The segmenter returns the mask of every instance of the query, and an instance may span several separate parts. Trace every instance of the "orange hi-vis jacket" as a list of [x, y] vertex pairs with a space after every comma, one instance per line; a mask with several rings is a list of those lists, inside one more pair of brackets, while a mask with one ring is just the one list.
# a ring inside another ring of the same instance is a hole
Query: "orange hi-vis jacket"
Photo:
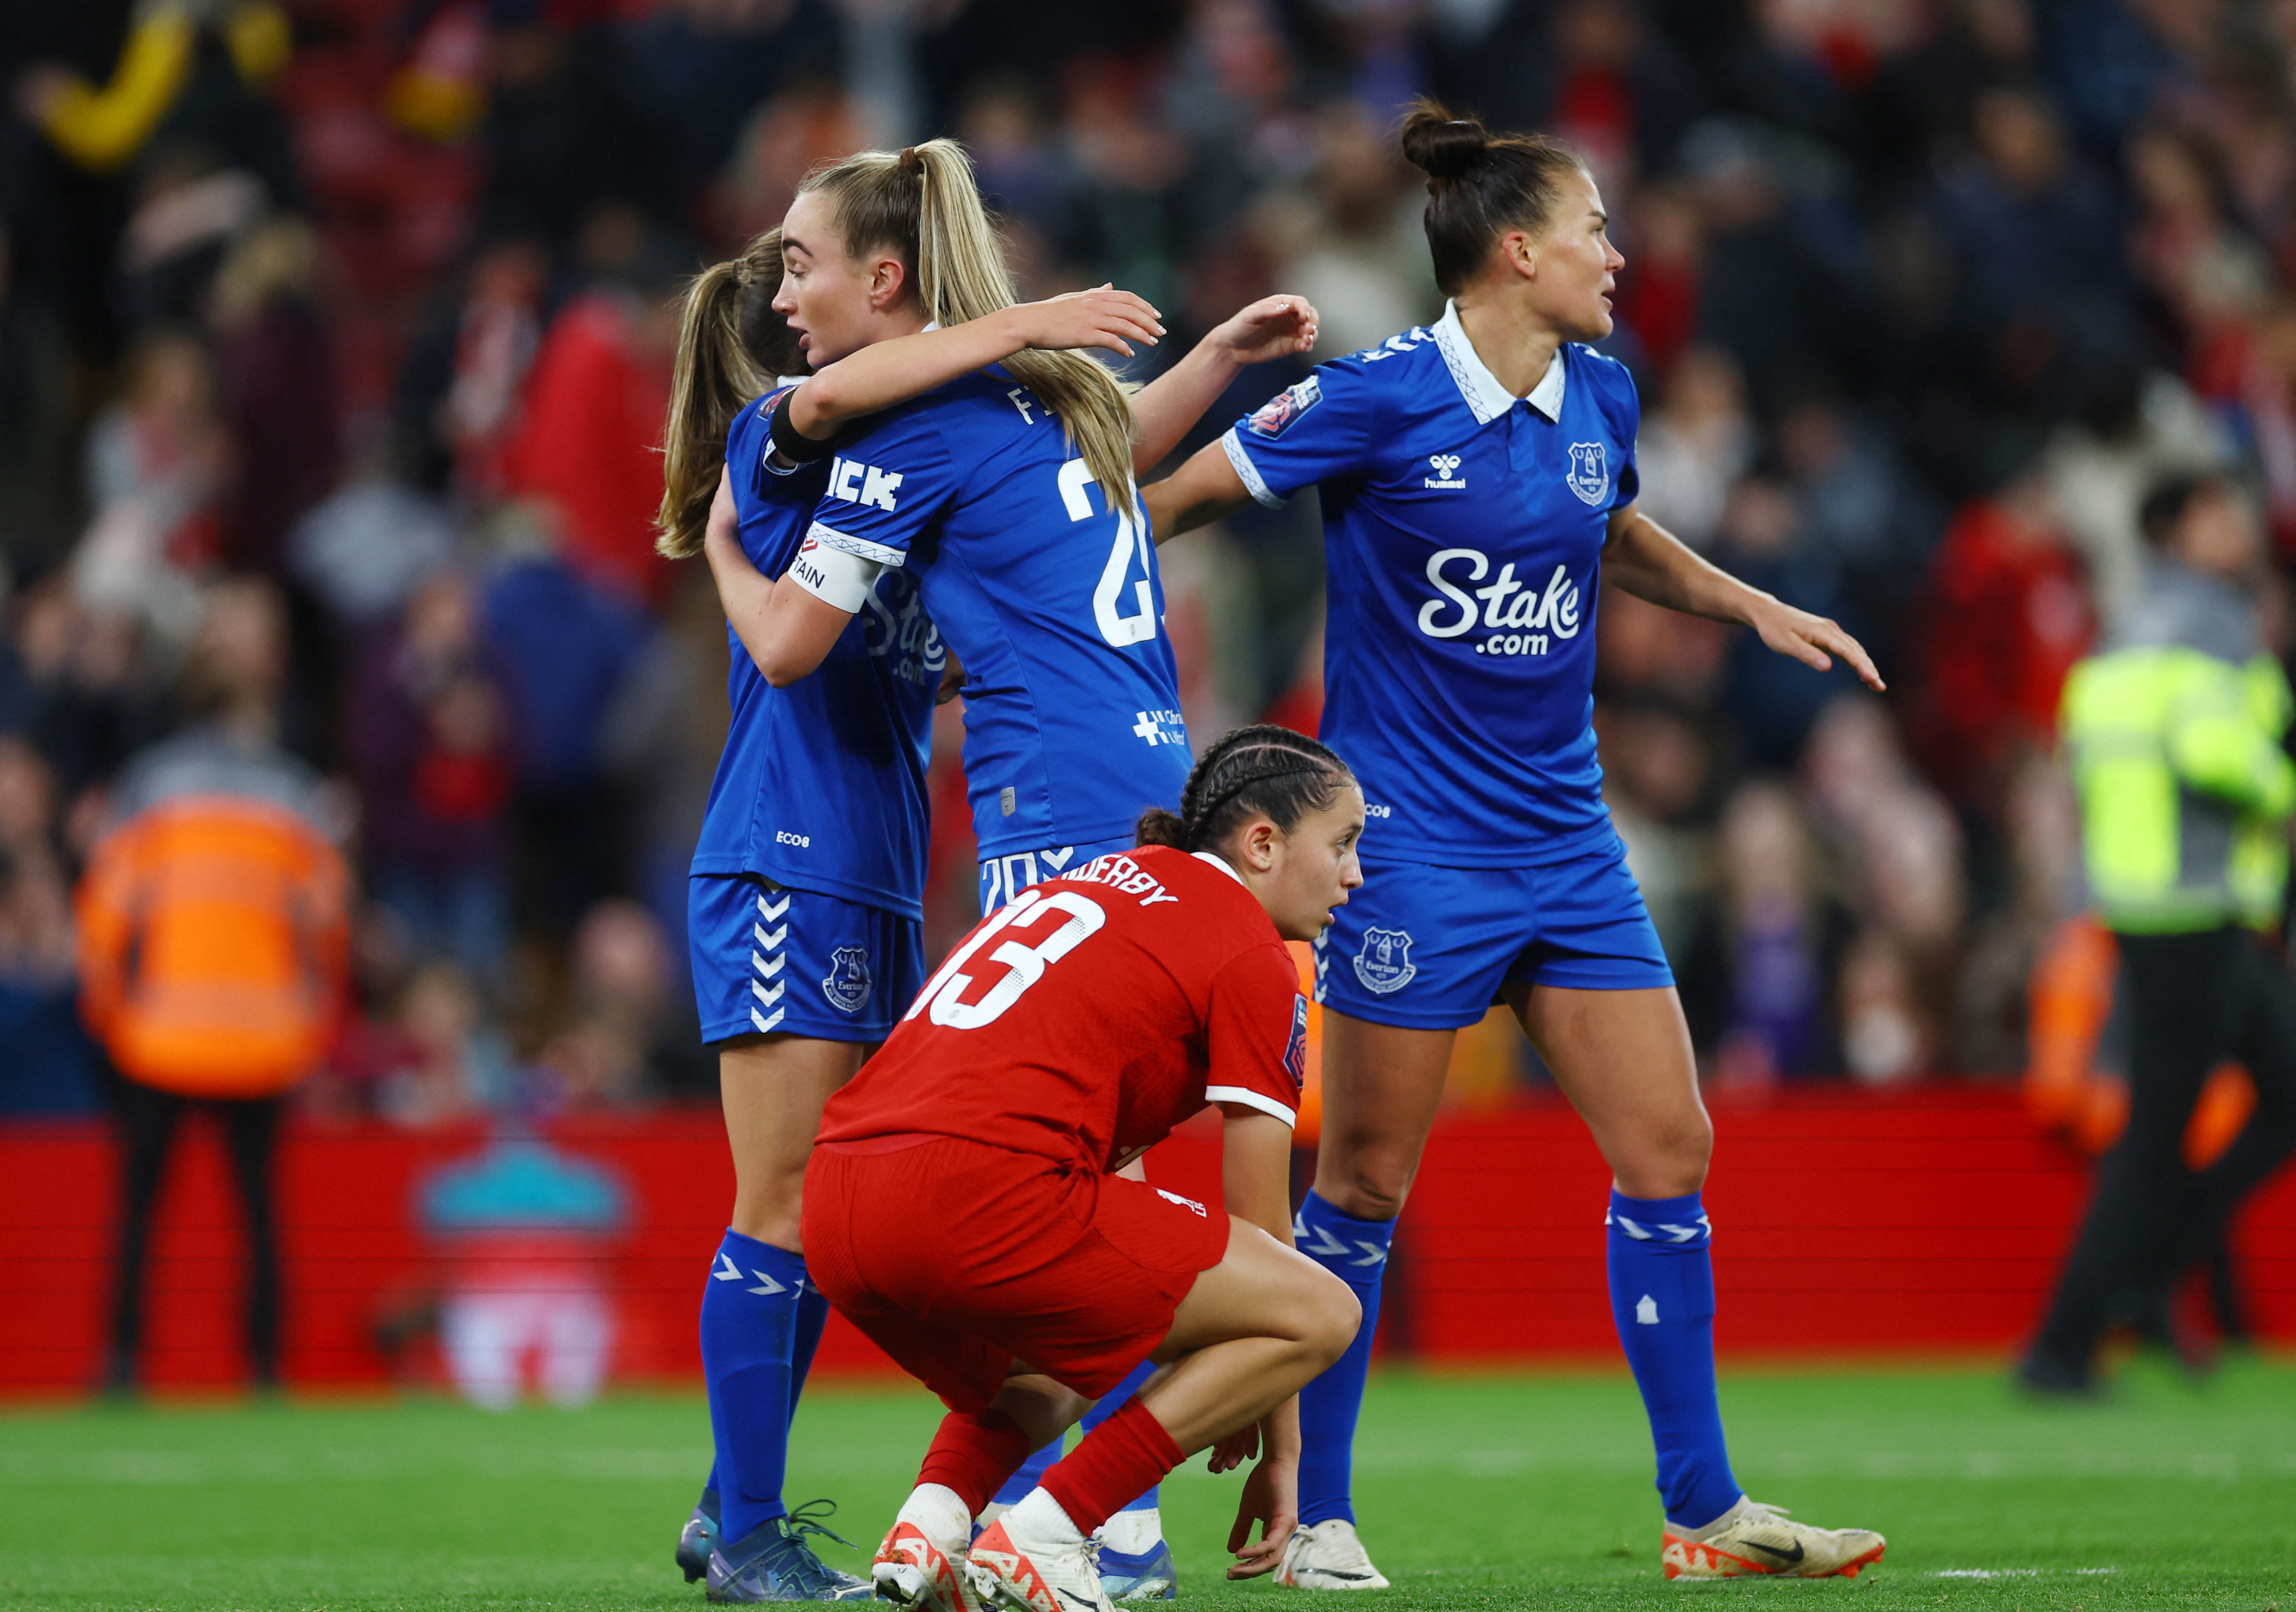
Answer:
[[139, 1084], [184, 1095], [236, 1098], [272, 1095], [291, 1086], [316, 1067], [329, 1043], [345, 990], [348, 878], [342, 858], [314, 819], [308, 773], [277, 750], [241, 749], [216, 732], [196, 732], [149, 751], [122, 781], [114, 829], [96, 847], [78, 895], [83, 1017], [122, 1074]]

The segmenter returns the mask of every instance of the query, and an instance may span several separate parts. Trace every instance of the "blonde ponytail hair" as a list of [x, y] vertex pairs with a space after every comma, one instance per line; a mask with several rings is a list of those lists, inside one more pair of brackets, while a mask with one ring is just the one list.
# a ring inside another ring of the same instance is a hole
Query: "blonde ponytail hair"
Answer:
[[[921, 306], [931, 320], [944, 326], [968, 322], [1013, 305], [1017, 300], [997, 239], [980, 196], [970, 159], [958, 143], [943, 137], [900, 151], [858, 152], [808, 174], [800, 192], [820, 192], [831, 198], [848, 255], [886, 250], [903, 258]], [[1003, 361], [1003, 365], [1059, 418], [1070, 446], [1083, 457], [1111, 510], [1130, 503], [1134, 420], [1123, 389], [1108, 371], [1082, 352], [1024, 350]]]
[[729, 427], [741, 407], [769, 390], [780, 373], [802, 372], [802, 356], [780, 315], [771, 307], [782, 274], [781, 233], [777, 227], [756, 237], [738, 258], [705, 268], [689, 285], [685, 296], [664, 445], [664, 495], [656, 517], [657, 551], [672, 559], [699, 553], [720, 474]]

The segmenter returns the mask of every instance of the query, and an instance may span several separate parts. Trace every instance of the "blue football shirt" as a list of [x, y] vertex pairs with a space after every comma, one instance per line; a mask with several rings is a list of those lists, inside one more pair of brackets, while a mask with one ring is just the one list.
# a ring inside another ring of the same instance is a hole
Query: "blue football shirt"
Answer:
[[1564, 344], [1528, 399], [1516, 399], [1488, 372], [1448, 307], [1441, 321], [1320, 367], [1223, 436], [1225, 452], [1255, 498], [1272, 506], [1306, 485], [1320, 485], [1327, 555], [1326, 697], [1320, 736], [1356, 770], [1367, 796], [1366, 854], [1472, 868], [1529, 865], [1578, 855], [1610, 834], [1591, 717], [1599, 559], [1611, 511], [1634, 501], [1639, 401], [1625, 368], [1584, 346]]
[[[927, 779], [934, 701], [947, 654], [910, 575], [889, 569], [814, 673], [778, 691], [767, 683], [729, 626], [731, 724], [691, 869], [695, 874], [756, 874], [794, 888], [832, 895], [921, 921], [929, 835]], [[744, 552], [766, 577], [779, 577], [796, 552], [832, 474], [829, 463], [816, 463], [781, 473], [767, 466], [768, 420], [777, 392], [740, 411], [729, 430], [726, 454]]]
[[1062, 423], [1012, 377], [996, 370], [976, 372], [870, 420], [844, 441], [808, 536], [914, 577], [928, 612], [965, 668], [964, 767], [980, 856], [1129, 837], [1144, 808], [1177, 806], [1191, 764], [1153, 546], [1133, 509], [1128, 484], [1112, 503], [1068, 445]]

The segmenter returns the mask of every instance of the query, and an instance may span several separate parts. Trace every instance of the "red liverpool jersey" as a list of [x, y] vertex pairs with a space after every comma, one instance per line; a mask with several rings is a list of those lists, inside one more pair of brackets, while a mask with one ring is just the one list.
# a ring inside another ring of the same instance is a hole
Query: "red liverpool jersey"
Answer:
[[1221, 860], [1155, 847], [1103, 856], [1029, 890], [986, 919], [950, 953], [875, 1057], [827, 1104], [819, 1139], [825, 1145], [917, 1133], [958, 1137], [1107, 1170], [1117, 1168], [1210, 1102], [1242, 1103], [1293, 1123], [1304, 1071], [1306, 1010], [1292, 959], [1264, 909]]

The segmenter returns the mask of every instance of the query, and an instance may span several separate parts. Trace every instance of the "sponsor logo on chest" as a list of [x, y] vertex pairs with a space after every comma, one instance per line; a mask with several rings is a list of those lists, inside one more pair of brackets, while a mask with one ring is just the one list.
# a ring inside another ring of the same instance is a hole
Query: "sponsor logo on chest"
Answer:
[[1493, 576], [1490, 558], [1478, 549], [1452, 548], [1437, 551], [1427, 561], [1424, 574], [1439, 596], [1426, 601], [1417, 612], [1416, 624], [1421, 633], [1437, 639], [1457, 639], [1483, 627], [1490, 634], [1475, 644], [1479, 654], [1546, 655], [1556, 642], [1575, 639], [1584, 624], [1582, 584], [1570, 578], [1567, 564], [1559, 561], [1543, 582], [1518, 580], [1514, 561], [1504, 562]]

